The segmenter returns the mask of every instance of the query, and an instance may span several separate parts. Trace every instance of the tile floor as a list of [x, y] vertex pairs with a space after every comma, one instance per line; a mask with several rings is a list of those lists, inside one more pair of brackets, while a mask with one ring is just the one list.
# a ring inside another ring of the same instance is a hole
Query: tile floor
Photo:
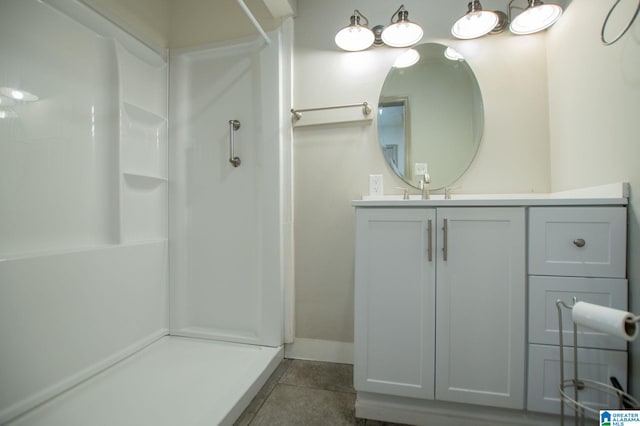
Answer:
[[353, 385], [353, 365], [337, 364], [313, 361], [295, 360], [285, 359], [281, 364], [237, 421], [235, 426], [273, 426], [277, 425], [332, 426], [350, 425], [367, 426], [391, 426], [395, 424], [355, 418], [354, 409], [356, 395]]

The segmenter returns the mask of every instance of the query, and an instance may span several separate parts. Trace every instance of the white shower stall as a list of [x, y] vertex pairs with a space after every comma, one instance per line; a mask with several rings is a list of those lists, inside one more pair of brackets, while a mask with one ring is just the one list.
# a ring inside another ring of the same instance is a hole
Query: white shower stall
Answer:
[[[0, 202], [0, 425], [84, 425], [88, 424], [149, 425], [231, 424], [282, 359], [284, 342], [291, 337], [292, 238], [291, 233], [291, 132], [289, 120], [292, 24], [289, 20], [268, 35], [168, 52], [155, 51], [80, 2], [65, 0], [2, 0], [0, 8]], [[232, 136], [239, 167], [229, 162]], [[234, 131], [229, 120], [241, 122]]]
[[[286, 232], [289, 196], [282, 186], [285, 156], [282, 134], [284, 105], [280, 103], [282, 86], [278, 84], [282, 60], [279, 50], [282, 33], [273, 33], [268, 44], [260, 38], [244, 42], [193, 50], [172, 51], [170, 76], [172, 139], [170, 167], [171, 171], [171, 262], [172, 294], [171, 327], [172, 334], [262, 345], [277, 346], [283, 343], [283, 308], [282, 285], [284, 271], [283, 242], [290, 237]], [[241, 159], [237, 168], [230, 162], [232, 138], [234, 142], [234, 157]], [[236, 131], [230, 127], [233, 120], [240, 124]]]

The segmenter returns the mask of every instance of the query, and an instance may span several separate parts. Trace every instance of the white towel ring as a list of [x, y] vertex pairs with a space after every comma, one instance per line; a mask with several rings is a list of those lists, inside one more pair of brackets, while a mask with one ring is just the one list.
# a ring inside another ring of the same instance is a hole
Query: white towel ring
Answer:
[[630, 28], [633, 24], [640, 11], [640, 0], [638, 1], [638, 5], [633, 16], [627, 26], [622, 30], [620, 34], [611, 41], [607, 41], [604, 34], [606, 26], [613, 12], [619, 4], [621, 0], [616, 0], [610, 11], [608, 13], [603, 24], [601, 31], [601, 40], [604, 45], [608, 46], [613, 44], [619, 40]]

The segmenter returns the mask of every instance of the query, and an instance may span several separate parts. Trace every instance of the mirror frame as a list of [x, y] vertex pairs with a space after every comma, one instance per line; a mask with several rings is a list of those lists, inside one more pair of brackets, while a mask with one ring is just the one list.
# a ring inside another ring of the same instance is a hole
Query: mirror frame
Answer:
[[[377, 127], [378, 143], [386, 162], [393, 170], [395, 174], [411, 187], [418, 188], [418, 183], [413, 164], [417, 162], [432, 163], [426, 159], [412, 159], [410, 153], [415, 143], [428, 143], [428, 136], [413, 135], [411, 131], [412, 103], [409, 95], [404, 93], [384, 93], [385, 86], [388, 82], [393, 71], [401, 72], [402, 68], [391, 67], [386, 76], [380, 91], [378, 106], [378, 113], [386, 106], [404, 105], [403, 127], [405, 150], [404, 160], [398, 158], [395, 163], [384, 148], [389, 144], [383, 144], [382, 128], [379, 113]], [[472, 105], [468, 118], [470, 122], [470, 138], [462, 141], [461, 143], [470, 142], [463, 162], [459, 163], [455, 172], [444, 178], [440, 179], [431, 172], [432, 166], [428, 167], [432, 182], [431, 189], [436, 190], [450, 186], [462, 177], [472, 164], [475, 158], [484, 135], [485, 122], [484, 101], [478, 80], [473, 70], [468, 62], [463, 58], [458, 60], [447, 59], [454, 62], [464, 63], [464, 68], [469, 80], [469, 96]], [[413, 47], [426, 46], [425, 49], [437, 47], [444, 54], [450, 47], [442, 43], [429, 42], [420, 44]], [[404, 161], [403, 168], [398, 164], [400, 160]], [[465, 160], [468, 155], [468, 162]]]

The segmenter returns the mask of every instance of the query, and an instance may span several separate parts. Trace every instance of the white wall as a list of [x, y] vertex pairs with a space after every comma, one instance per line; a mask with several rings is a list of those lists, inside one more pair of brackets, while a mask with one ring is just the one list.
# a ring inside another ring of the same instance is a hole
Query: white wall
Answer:
[[[638, 162], [640, 155], [640, 144], [638, 126], [640, 111], [640, 21], [636, 21], [628, 33], [618, 43], [607, 47], [600, 42], [601, 27], [612, 3], [595, 0], [581, 0], [572, 3], [559, 23], [550, 31], [548, 39], [548, 59], [551, 154], [551, 180], [553, 190], [562, 190], [610, 182], [627, 181], [631, 183], [631, 194], [628, 221], [628, 273], [630, 292], [630, 309], [636, 313], [640, 312], [640, 169]], [[631, 366], [632, 372], [631, 383], [636, 392], [640, 385], [640, 344], [636, 343], [632, 345]], [[628, 23], [637, 2], [621, 2], [621, 14], [614, 14], [616, 20], [608, 30], [618, 35], [622, 24], [617, 17], [626, 17]]]
[[[351, 201], [368, 192], [368, 174], [383, 173], [385, 193], [400, 193], [395, 186], [405, 186], [385, 163], [377, 138], [375, 117], [372, 124], [330, 125], [302, 127], [294, 129], [296, 301], [296, 337], [301, 338], [351, 342], [353, 338], [353, 279], [354, 219]], [[450, 39], [449, 33], [451, 24], [466, 11], [466, 3], [433, 1], [404, 1], [411, 19], [422, 24], [425, 30], [423, 41], [438, 41], [451, 45], [466, 57], [478, 80], [485, 104], [485, 132], [476, 158], [467, 172], [455, 185], [461, 187], [457, 192], [474, 193], [544, 192], [550, 190], [545, 34], [517, 38], [507, 33], [478, 40], [462, 41]], [[308, 108], [366, 101], [375, 107], [386, 73], [402, 49], [381, 48], [353, 53], [341, 52], [333, 42], [336, 31], [347, 24], [355, 7], [369, 18], [371, 25], [386, 24], [398, 5], [380, 0], [354, 1], [347, 5], [338, 0], [298, 0], [294, 48], [294, 108]], [[483, 2], [484, 7], [506, 10], [504, 1]]]

